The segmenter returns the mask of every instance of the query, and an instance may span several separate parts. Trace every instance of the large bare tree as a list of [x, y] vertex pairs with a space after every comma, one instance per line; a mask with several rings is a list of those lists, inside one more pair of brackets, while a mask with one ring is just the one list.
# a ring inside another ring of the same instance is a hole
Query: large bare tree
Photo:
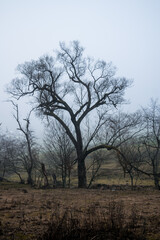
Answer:
[[[100, 60], [96, 61], [90, 58], [86, 58], [84, 55], [84, 50], [80, 45], [78, 41], [73, 41], [69, 48], [63, 43], [60, 44], [60, 50], [55, 57], [48, 56], [44, 56], [35, 61], [26, 62], [18, 66], [20, 77], [13, 79], [11, 86], [8, 90], [12, 95], [18, 99], [27, 95], [34, 97], [36, 108], [41, 114], [56, 119], [62, 126], [71, 140], [75, 148], [77, 154], [78, 168], [78, 187], [86, 187], [86, 173], [85, 160], [88, 154], [96, 150], [96, 148], [90, 149], [93, 138], [103, 124], [107, 114], [111, 109], [115, 108], [124, 101], [124, 93], [126, 89], [131, 83], [124, 77], [120, 78], [115, 76], [116, 71], [112, 64]], [[90, 127], [92, 130], [88, 139], [83, 140], [86, 133], [84, 130], [85, 120], [87, 116], [90, 121]], [[71, 123], [71, 129], [67, 124], [69, 119]], [[63, 111], [64, 119], [61, 118]]]

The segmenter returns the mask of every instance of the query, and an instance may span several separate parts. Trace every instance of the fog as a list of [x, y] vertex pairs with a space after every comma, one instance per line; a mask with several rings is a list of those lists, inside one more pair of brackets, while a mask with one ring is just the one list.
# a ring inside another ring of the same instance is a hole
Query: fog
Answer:
[[[0, 107], [1, 111], [0, 120], [2, 124], [2, 129], [7, 129], [14, 132], [17, 127], [16, 123], [12, 115], [13, 111], [11, 103], [6, 102], [10, 96], [5, 92], [6, 86], [16, 75], [16, 69], [17, 65], [26, 61], [39, 58], [42, 55], [47, 53], [52, 54], [54, 50], [58, 49], [60, 40], [68, 43], [73, 40], [79, 40], [81, 44], [85, 49], [84, 53], [97, 59], [102, 59], [106, 61], [112, 61], [117, 68], [117, 76], [133, 79], [133, 86], [126, 91], [126, 98], [131, 103], [125, 107], [125, 111], [134, 111], [142, 106], [146, 106], [149, 102], [151, 98], [155, 99], [159, 97], [160, 77], [160, 15], [160, 0], [99, 0], [83, 0], [79, 1], [69, 0], [33, 0], [24, 1], [18, 0], [6, 0], [0, 2], [0, 30], [1, 34], [0, 55]], [[41, 121], [33, 116], [31, 127], [36, 130], [37, 137], [41, 137], [43, 132]], [[20, 109], [21, 119], [25, 118], [31, 106], [26, 104], [27, 98], [21, 104]]]

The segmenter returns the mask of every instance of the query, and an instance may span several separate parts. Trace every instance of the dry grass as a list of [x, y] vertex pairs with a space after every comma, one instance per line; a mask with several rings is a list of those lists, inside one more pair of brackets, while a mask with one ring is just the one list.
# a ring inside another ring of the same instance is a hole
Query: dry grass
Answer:
[[[81, 189], [54, 189], [42, 190], [31, 189], [30, 187], [17, 184], [17, 185], [6, 184], [0, 186], [0, 239], [6, 240], [12, 239], [16, 240], [27, 239], [41, 239], [45, 240], [58, 239], [74, 239], [76, 238], [67, 238], [65, 234], [69, 234], [69, 228], [73, 234], [78, 234], [76, 239], [135, 239], [137, 238], [125, 238], [123, 234], [130, 234], [129, 230], [138, 235], [135, 236], [141, 236], [136, 239], [142, 239], [142, 236], [149, 240], [156, 240], [160, 239], [160, 192], [152, 189], [148, 190], [134, 191], [117, 191], [94, 189], [89, 190]], [[104, 234], [104, 229], [108, 231], [107, 234], [112, 232], [117, 234], [108, 238]], [[59, 229], [59, 233], [56, 234], [63, 233], [61, 237], [56, 238], [55, 231], [55, 229]], [[55, 238], [49, 238], [49, 231], [51, 236]], [[117, 229], [123, 229], [122, 232]], [[87, 232], [88, 235], [82, 235]], [[76, 232], [72, 231], [76, 228]], [[94, 232], [99, 232], [98, 235]]]

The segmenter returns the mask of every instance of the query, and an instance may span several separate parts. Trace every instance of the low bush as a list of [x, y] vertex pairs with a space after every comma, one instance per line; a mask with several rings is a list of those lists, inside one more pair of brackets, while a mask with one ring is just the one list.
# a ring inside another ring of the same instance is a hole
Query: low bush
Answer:
[[108, 215], [103, 213], [104, 212], [100, 212], [100, 208], [95, 205], [90, 207], [83, 216], [79, 213], [68, 210], [65, 211], [63, 215], [57, 213], [53, 215], [47, 229], [42, 236], [39, 237], [38, 240], [82, 240], [142, 240], [146, 240], [145, 233], [145, 225], [139, 225], [139, 218], [136, 212], [136, 208], [134, 205], [129, 217], [126, 219], [124, 206], [123, 202], [115, 202], [113, 201], [109, 203]]

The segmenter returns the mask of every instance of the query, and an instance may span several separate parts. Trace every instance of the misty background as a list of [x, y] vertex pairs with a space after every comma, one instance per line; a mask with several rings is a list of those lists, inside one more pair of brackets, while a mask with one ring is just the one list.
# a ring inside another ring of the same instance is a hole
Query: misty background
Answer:
[[[6, 86], [12, 79], [16, 77], [16, 66], [32, 59], [36, 59], [45, 54], [51, 54], [59, 48], [59, 42], [64, 41], [67, 43], [74, 40], [78, 40], [85, 49], [85, 54], [96, 59], [102, 59], [108, 62], [112, 61], [117, 68], [117, 76], [124, 77], [133, 80], [132, 88], [127, 89], [125, 97], [131, 103], [124, 107], [125, 110], [132, 112], [143, 106], [147, 106], [152, 98], [159, 99], [160, 73], [160, 0], [98, 0], [83, 0], [79, 1], [69, 0], [29, 0], [25, 1], [19, 0], [0, 0], [0, 34], [1, 32], [0, 45], [0, 121], [3, 131], [7, 129], [11, 132], [15, 131], [17, 127], [17, 123], [13, 118], [13, 109], [11, 103], [5, 101], [11, 97], [5, 91]], [[42, 137], [43, 127], [39, 118], [32, 116], [31, 128], [35, 130], [38, 137]], [[20, 112], [22, 120], [27, 115], [31, 106], [25, 104], [26, 100], [20, 105]]]

